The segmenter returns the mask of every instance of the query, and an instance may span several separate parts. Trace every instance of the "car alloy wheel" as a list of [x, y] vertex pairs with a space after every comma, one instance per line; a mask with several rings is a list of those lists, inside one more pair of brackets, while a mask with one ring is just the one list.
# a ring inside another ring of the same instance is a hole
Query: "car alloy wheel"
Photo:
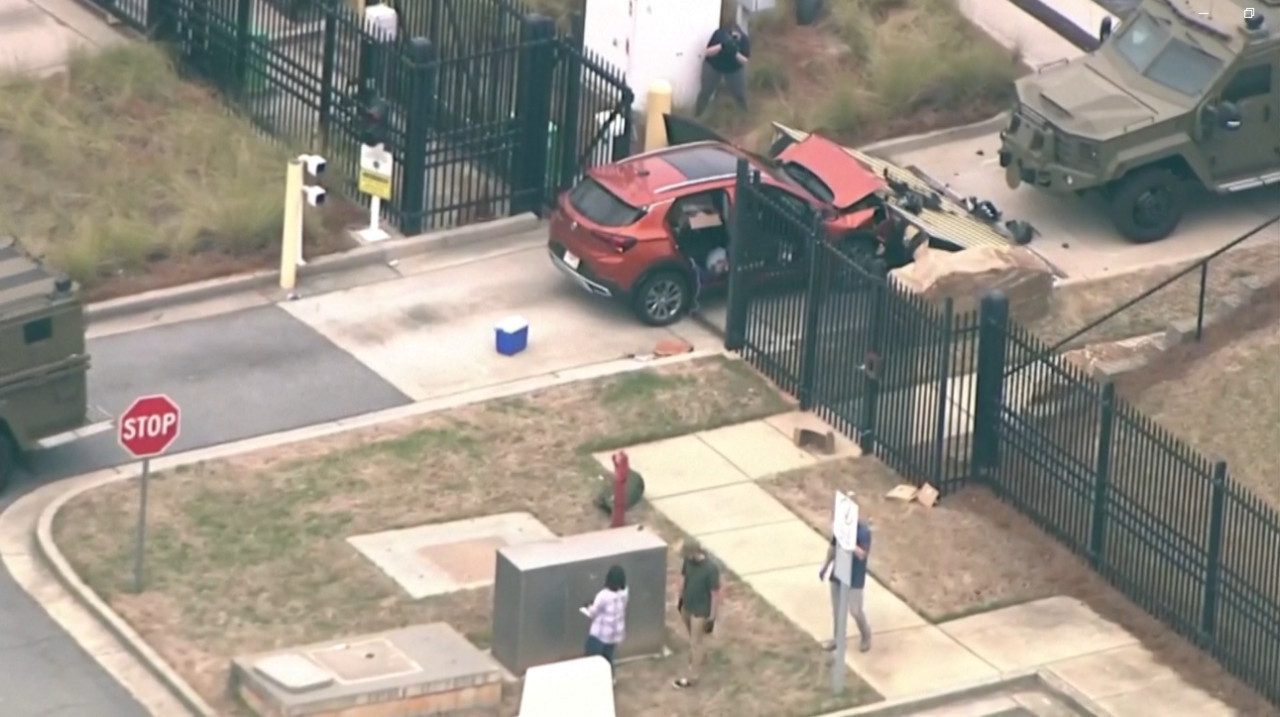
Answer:
[[678, 280], [671, 278], [662, 278], [650, 284], [643, 300], [644, 311], [649, 318], [656, 322], [666, 322], [676, 317], [683, 308], [685, 288]]

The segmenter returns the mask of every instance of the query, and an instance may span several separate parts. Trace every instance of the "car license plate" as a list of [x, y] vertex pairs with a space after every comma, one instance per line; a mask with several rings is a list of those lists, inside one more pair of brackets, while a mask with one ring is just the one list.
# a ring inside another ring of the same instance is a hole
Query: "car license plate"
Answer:
[[572, 269], [577, 270], [580, 264], [580, 258], [571, 252], [566, 250], [563, 257], [563, 261]]

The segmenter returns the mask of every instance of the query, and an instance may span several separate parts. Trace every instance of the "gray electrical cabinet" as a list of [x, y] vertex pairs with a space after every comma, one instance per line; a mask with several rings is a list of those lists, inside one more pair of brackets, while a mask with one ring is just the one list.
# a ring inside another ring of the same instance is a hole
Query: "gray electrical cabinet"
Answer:
[[667, 544], [655, 533], [631, 526], [500, 548], [496, 559], [492, 637], [492, 655], [517, 677], [530, 667], [582, 656], [590, 621], [579, 611], [603, 587], [606, 570], [618, 563], [626, 572], [629, 595], [625, 638], [614, 657], [622, 658], [662, 654], [665, 636]]

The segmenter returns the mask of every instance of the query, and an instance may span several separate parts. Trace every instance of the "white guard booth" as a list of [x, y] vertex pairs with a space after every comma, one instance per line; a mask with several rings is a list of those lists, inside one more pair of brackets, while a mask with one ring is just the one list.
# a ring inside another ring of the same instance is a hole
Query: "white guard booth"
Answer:
[[584, 46], [603, 60], [624, 73], [635, 96], [634, 110], [643, 111], [649, 87], [655, 80], [668, 80], [673, 87], [673, 104], [678, 107], [693, 107], [699, 89], [700, 73], [707, 42], [719, 25], [722, 0], [587, 0], [584, 18]]
[[603, 657], [592, 656], [532, 667], [525, 672], [519, 717], [616, 717], [612, 680], [612, 669]]

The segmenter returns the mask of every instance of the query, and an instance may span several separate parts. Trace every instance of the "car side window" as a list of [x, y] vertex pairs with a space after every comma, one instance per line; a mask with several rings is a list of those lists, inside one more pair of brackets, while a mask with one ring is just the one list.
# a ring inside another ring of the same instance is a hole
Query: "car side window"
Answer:
[[1221, 100], [1234, 103], [1249, 98], [1268, 95], [1272, 92], [1273, 75], [1272, 66], [1269, 62], [1244, 68], [1238, 71], [1223, 90]]

